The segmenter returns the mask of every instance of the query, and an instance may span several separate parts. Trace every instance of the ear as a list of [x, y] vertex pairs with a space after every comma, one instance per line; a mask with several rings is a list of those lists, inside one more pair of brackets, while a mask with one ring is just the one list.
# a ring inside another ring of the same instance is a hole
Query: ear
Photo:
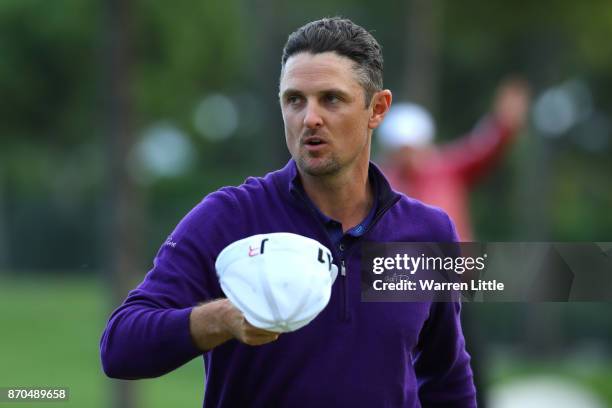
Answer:
[[381, 123], [389, 109], [391, 105], [392, 101], [392, 94], [390, 90], [386, 89], [386, 90], [379, 91], [374, 94], [371, 101], [370, 106], [371, 115], [368, 124], [369, 129], [374, 129], [378, 127]]

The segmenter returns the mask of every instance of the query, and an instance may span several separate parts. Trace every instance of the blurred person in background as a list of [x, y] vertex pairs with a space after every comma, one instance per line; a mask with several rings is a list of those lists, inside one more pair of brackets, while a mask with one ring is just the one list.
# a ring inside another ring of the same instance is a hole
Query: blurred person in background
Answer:
[[409, 196], [443, 209], [455, 223], [461, 241], [470, 241], [475, 239], [469, 213], [469, 192], [474, 185], [491, 171], [492, 167], [499, 161], [507, 148], [523, 128], [529, 105], [529, 87], [523, 79], [513, 78], [502, 82], [498, 88], [490, 114], [483, 117], [474, 129], [466, 135], [452, 142], [439, 146], [433, 144], [436, 129], [434, 121], [429, 112], [422, 106], [410, 103], [397, 103], [393, 106], [379, 130], [378, 138], [383, 150], [384, 156], [380, 159], [382, 168], [393, 188]]
[[[422, 407], [476, 407], [473, 377], [462, 333], [459, 302], [361, 302], [360, 247], [364, 241], [456, 242], [456, 231], [448, 216], [442, 211], [392, 191], [380, 170], [370, 162], [371, 132], [380, 125], [391, 104], [391, 92], [383, 88], [383, 63], [381, 47], [368, 31], [347, 19], [333, 18], [311, 22], [290, 35], [283, 52], [279, 94], [287, 146], [292, 158], [284, 168], [260, 178], [250, 178], [240, 187], [226, 187], [209, 195], [182, 220], [159, 251], [152, 270], [111, 316], [100, 342], [103, 369], [109, 377], [128, 379], [148, 378], [163, 375], [203, 354], [206, 368], [205, 406], [294, 407], [307, 406]], [[300, 330], [281, 334], [254, 327], [224, 295], [215, 272], [215, 260], [226, 245], [249, 236], [279, 231], [290, 232], [313, 238], [333, 251], [333, 261], [341, 272], [333, 287], [329, 303], [317, 318]]]

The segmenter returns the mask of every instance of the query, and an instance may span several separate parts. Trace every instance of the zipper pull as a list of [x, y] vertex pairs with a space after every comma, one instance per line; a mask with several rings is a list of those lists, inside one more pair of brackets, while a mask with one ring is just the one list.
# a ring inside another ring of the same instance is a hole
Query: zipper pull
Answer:
[[345, 262], [343, 259], [341, 262], [341, 268], [340, 272], [341, 276], [346, 276], [346, 271]]

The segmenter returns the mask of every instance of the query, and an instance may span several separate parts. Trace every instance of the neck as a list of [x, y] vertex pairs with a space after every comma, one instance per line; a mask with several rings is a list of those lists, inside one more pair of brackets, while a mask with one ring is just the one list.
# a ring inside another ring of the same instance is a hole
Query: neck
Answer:
[[352, 171], [328, 176], [311, 176], [300, 171], [300, 177], [306, 193], [321, 212], [330, 217], [342, 223], [343, 232], [360, 223], [367, 215], [372, 207], [374, 198], [371, 184], [368, 178], [368, 166], [366, 165]]

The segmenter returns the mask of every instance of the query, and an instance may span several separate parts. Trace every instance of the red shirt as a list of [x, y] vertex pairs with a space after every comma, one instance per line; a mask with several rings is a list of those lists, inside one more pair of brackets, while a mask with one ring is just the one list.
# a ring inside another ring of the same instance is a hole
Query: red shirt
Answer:
[[496, 163], [516, 133], [505, 128], [492, 117], [485, 117], [471, 133], [455, 141], [435, 149], [418, 152], [418, 165], [403, 165], [392, 162], [385, 163], [382, 168], [392, 187], [400, 192], [424, 202], [441, 208], [448, 213], [455, 224], [461, 241], [472, 241], [473, 237], [469, 212], [469, 191], [476, 182], [491, 169], [492, 165]]

